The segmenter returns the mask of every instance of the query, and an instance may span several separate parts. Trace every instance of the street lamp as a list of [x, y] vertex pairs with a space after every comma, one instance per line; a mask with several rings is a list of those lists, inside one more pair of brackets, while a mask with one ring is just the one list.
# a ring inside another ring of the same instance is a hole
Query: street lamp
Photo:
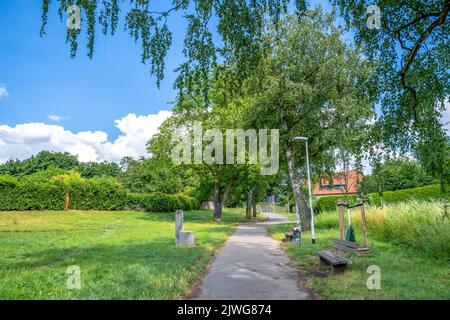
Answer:
[[305, 142], [306, 146], [306, 155], [307, 167], [308, 181], [309, 199], [309, 203], [311, 219], [311, 229], [312, 243], [315, 244], [315, 237], [314, 220], [314, 216], [312, 202], [311, 181], [310, 172], [309, 157], [308, 142], [308, 138], [306, 137], [296, 137], [292, 140], [297, 141]]

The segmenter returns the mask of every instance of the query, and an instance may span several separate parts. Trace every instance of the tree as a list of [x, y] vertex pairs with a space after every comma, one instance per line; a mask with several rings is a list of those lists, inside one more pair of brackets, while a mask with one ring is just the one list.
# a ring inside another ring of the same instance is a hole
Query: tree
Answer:
[[10, 160], [4, 164], [0, 165], [0, 174], [6, 174], [19, 176], [28, 175], [44, 170], [51, 168], [57, 168], [61, 169], [66, 170], [76, 169], [79, 164], [77, 157], [68, 153], [55, 153], [47, 151], [41, 151], [36, 155], [24, 160]]
[[448, 60], [450, 35], [449, 23], [447, 19], [450, 8], [450, 0], [385, 1], [380, 3], [381, 17], [380, 29], [368, 27], [368, 9], [372, 2], [367, 0], [352, 1], [332, 0], [340, 9], [347, 23], [356, 33], [355, 41], [359, 44], [364, 44], [368, 57], [378, 62], [377, 74], [383, 93], [387, 95], [382, 101], [387, 115], [400, 117], [407, 125], [411, 119], [418, 126], [422, 119], [428, 116], [437, 116], [433, 111], [430, 115], [427, 105], [431, 102], [432, 107], [439, 107], [438, 102], [442, 103], [449, 95], [449, 79], [448, 71], [450, 64]]
[[[161, 157], [168, 161], [172, 161], [172, 150], [177, 150], [177, 145], [186, 138], [190, 140], [185, 151], [189, 153], [188, 159], [180, 165], [197, 177], [196, 193], [199, 200], [212, 200], [214, 205], [213, 219], [220, 220], [223, 208], [232, 196], [234, 203], [249, 199], [248, 204], [254, 208], [261, 192], [259, 186], [262, 179], [250, 178], [254, 170], [259, 170], [259, 165], [248, 165], [248, 153], [244, 155], [246, 164], [231, 164], [224, 161], [224, 155], [215, 149], [208, 149], [216, 142], [223, 146], [227, 139], [228, 129], [246, 129], [245, 117], [245, 111], [249, 106], [247, 99], [238, 93], [229, 91], [226, 82], [230, 80], [229, 74], [226, 67], [217, 65], [210, 77], [210, 94], [208, 100], [201, 94], [192, 94], [186, 97], [179, 96], [171, 118], [167, 119], [160, 128], [160, 132], [149, 141], [149, 152], [154, 156]], [[201, 122], [203, 139], [197, 142], [193, 139], [196, 124]], [[199, 147], [202, 159], [193, 162], [193, 155]], [[206, 136], [209, 129], [213, 129], [217, 132], [219, 137]], [[207, 162], [205, 156], [213, 160]], [[240, 197], [236, 196], [239, 192], [241, 192]], [[236, 143], [236, 138], [232, 141]]]
[[[443, 133], [435, 133], [436, 127], [432, 127], [428, 130], [431, 131], [427, 139], [421, 140], [416, 144], [417, 156], [426, 172], [440, 181], [441, 193], [445, 194], [448, 190], [448, 186], [450, 185], [450, 138]], [[433, 147], [435, 147], [433, 151]]]
[[392, 159], [374, 166], [371, 175], [364, 177], [360, 187], [361, 191], [368, 193], [376, 192], [382, 195], [383, 191], [391, 191], [395, 190], [413, 188], [428, 185], [436, 181], [432, 177], [428, 175], [422, 167], [415, 161], [403, 159]]
[[98, 176], [104, 176], [117, 177], [120, 172], [120, 166], [115, 163], [110, 163], [105, 161], [98, 163], [94, 162], [80, 163], [79, 166], [79, 170], [81, 177], [86, 178], [92, 178]]
[[[235, 79], [242, 79], [242, 74], [248, 73], [258, 64], [261, 53], [260, 40], [266, 19], [277, 21], [287, 12], [291, 3], [295, 4], [296, 11], [300, 14], [307, 8], [305, 0], [181, 0], [167, 1], [166, 9], [157, 9], [151, 0], [58, 0], [58, 13], [62, 21], [64, 13], [78, 14], [69, 6], [77, 5], [81, 14], [81, 28], [67, 28], [66, 42], [70, 44], [71, 58], [76, 55], [78, 48], [78, 38], [85, 32], [88, 39], [87, 43], [88, 57], [93, 58], [96, 31], [99, 27], [104, 35], [114, 35], [119, 27], [119, 20], [124, 18], [124, 28], [135, 42], [141, 42], [141, 62], [150, 64], [150, 74], [155, 76], [158, 86], [164, 75], [165, 58], [172, 43], [172, 32], [169, 28], [168, 20], [171, 14], [179, 13], [187, 20], [187, 27], [183, 50], [186, 60], [179, 68], [180, 76], [178, 83], [179, 88], [197, 88], [207, 98], [209, 74], [220, 57], [228, 64], [236, 63], [239, 76]], [[41, 36], [45, 36], [51, 0], [42, 0], [42, 17]], [[201, 83], [201, 86], [192, 86], [192, 82]], [[214, 41], [214, 33], [221, 39]]]
[[[393, 150], [402, 152], [411, 151], [416, 152], [421, 160], [424, 167], [441, 180], [441, 184], [448, 179], [448, 137], [440, 120], [441, 115], [450, 96], [450, 62], [448, 58], [450, 54], [450, 25], [449, 20], [450, 0], [442, 0], [380, 1], [379, 6], [381, 15], [380, 29], [368, 27], [368, 19], [374, 19], [373, 14], [367, 11], [374, 2], [369, 0], [346, 1], [342, 0], [331, 0], [333, 4], [337, 5], [349, 27], [355, 32], [355, 41], [365, 49], [365, 53], [370, 60], [377, 62], [375, 80], [378, 84], [382, 115], [379, 122], [378, 131], [383, 142]], [[432, 149], [434, 155], [429, 154]]]
[[228, 204], [231, 206], [241, 206], [244, 202], [246, 210], [246, 218], [250, 220], [253, 216], [254, 219], [257, 215], [257, 202], [263, 200], [269, 187], [269, 183], [272, 179], [272, 176], [264, 176], [260, 174], [260, 165], [253, 165], [247, 164], [242, 166], [235, 184], [229, 195]]
[[161, 158], [153, 157], [148, 159], [132, 160], [127, 166], [126, 170], [119, 175], [119, 180], [129, 191], [140, 193], [147, 193], [160, 192], [170, 194], [180, 193], [184, 191], [183, 181], [185, 173], [178, 167], [167, 161], [163, 161]]
[[300, 214], [302, 227], [306, 231], [310, 226], [310, 217], [305, 194], [301, 187], [305, 181], [305, 145], [292, 141], [295, 136], [301, 135], [309, 138], [310, 154], [314, 169], [318, 170], [325, 165], [333, 166], [335, 159], [329, 155], [337, 148], [344, 147], [351, 154], [360, 150], [364, 135], [370, 127], [369, 122], [374, 116], [371, 85], [369, 81], [371, 73], [371, 64], [362, 59], [359, 52], [346, 46], [341, 39], [342, 31], [334, 27], [333, 16], [324, 15], [318, 8], [300, 19], [290, 16], [280, 22], [279, 27], [268, 29], [266, 41], [270, 50], [260, 65], [259, 77], [250, 82], [254, 87], [255, 102], [249, 114], [256, 126], [264, 127], [281, 128], [281, 138], [280, 145], [284, 152], [295, 200], [296, 210]]

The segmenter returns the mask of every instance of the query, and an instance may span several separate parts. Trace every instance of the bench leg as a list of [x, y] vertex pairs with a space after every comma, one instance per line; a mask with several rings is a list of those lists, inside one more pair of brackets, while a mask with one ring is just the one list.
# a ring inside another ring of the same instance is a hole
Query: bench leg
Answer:
[[324, 259], [320, 257], [319, 256], [320, 260], [320, 266], [321, 268], [329, 264], [328, 263], [325, 259]]
[[340, 265], [333, 265], [332, 268], [333, 274], [337, 275], [338, 274], [343, 273], [347, 268], [347, 264], [342, 264]]

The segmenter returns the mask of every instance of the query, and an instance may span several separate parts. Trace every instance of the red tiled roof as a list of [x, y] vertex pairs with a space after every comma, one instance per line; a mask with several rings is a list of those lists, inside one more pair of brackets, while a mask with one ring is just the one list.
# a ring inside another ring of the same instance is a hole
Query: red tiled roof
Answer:
[[[329, 190], [324, 190], [329, 188], [330, 184], [328, 179], [322, 179], [321, 184], [321, 188], [319, 184], [314, 188], [313, 195], [317, 196], [326, 195], [337, 195], [346, 193], [345, 188], [345, 177], [344, 173], [337, 173], [335, 177], [332, 182], [332, 188]], [[347, 171], [348, 183], [348, 193], [357, 193], [357, 186], [358, 180], [361, 180], [363, 178], [357, 172], [353, 171]], [[340, 188], [342, 189], [336, 189], [336, 187]]]

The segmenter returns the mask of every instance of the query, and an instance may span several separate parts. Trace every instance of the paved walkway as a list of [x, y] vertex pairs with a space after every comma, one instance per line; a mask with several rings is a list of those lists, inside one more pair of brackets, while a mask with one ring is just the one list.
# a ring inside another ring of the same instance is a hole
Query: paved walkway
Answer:
[[290, 265], [290, 260], [280, 246], [280, 242], [271, 238], [266, 230], [267, 224], [283, 223], [287, 222], [287, 218], [270, 212], [268, 221], [260, 223], [245, 223], [240, 225], [234, 235], [229, 238], [210, 268], [199, 288], [199, 293], [195, 299], [214, 300], [243, 300], [247, 299], [264, 300], [280, 299], [299, 300], [311, 299], [310, 294], [300, 286], [298, 279], [298, 271]]

